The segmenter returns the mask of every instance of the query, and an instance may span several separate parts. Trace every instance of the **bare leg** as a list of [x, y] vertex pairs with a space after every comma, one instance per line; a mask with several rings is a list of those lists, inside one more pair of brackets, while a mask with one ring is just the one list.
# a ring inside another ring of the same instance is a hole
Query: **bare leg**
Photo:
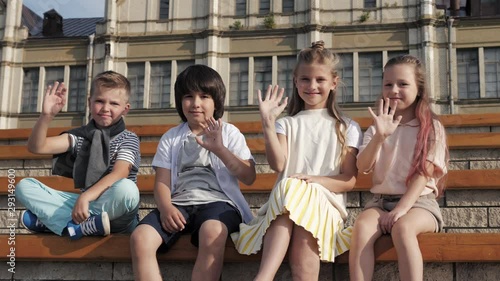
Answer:
[[362, 212], [356, 219], [351, 238], [351, 247], [349, 253], [349, 262], [350, 280], [353, 281], [372, 280], [374, 269], [374, 244], [376, 239], [380, 237], [382, 233], [379, 227], [379, 218], [383, 211], [377, 208], [371, 208]]
[[228, 231], [226, 226], [222, 222], [215, 220], [206, 220], [201, 226], [199, 232], [199, 249], [192, 275], [192, 280], [204, 280], [211, 281], [209, 280], [218, 281], [222, 272], [226, 242], [228, 235]]
[[396, 222], [391, 231], [392, 239], [398, 255], [398, 265], [401, 280], [418, 281], [423, 280], [423, 261], [417, 238], [418, 233], [433, 232], [435, 229], [435, 220], [429, 211], [419, 208], [413, 208]]
[[292, 274], [292, 279], [295, 281], [318, 280], [320, 268], [320, 261], [317, 241], [312, 235], [312, 234], [300, 226], [294, 225], [289, 257]]
[[156, 257], [156, 252], [163, 242], [161, 237], [153, 227], [149, 225], [144, 224], [138, 226], [131, 235], [130, 240], [130, 244], [134, 276], [136, 281], [142, 280], [153, 281], [162, 279]]
[[275, 275], [281, 264], [285, 256], [288, 249], [294, 223], [289, 218], [288, 214], [279, 216], [272, 222], [265, 235], [263, 243], [262, 257], [259, 271], [255, 279], [256, 280], [273, 280]]

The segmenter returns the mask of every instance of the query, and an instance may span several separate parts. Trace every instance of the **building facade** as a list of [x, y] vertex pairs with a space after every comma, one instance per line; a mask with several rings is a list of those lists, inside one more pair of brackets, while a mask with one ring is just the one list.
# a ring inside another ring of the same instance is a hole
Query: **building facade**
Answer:
[[132, 109], [127, 118], [127, 124], [162, 124], [179, 122], [174, 103], [173, 88], [177, 74], [191, 64], [205, 64], [217, 70], [222, 76], [227, 88], [225, 120], [242, 121], [259, 120], [256, 91], [274, 83], [286, 88], [286, 94], [291, 94], [293, 85], [293, 70], [297, 53], [314, 41], [323, 40], [326, 46], [341, 55], [340, 73], [343, 84], [339, 91], [337, 100], [348, 116], [367, 116], [366, 107], [374, 104], [381, 91], [383, 65], [389, 58], [401, 54], [411, 54], [419, 57], [425, 62], [432, 99], [436, 112], [441, 114], [462, 113], [499, 112], [500, 99], [500, 1], [458, 1], [408, 0], [353, 0], [347, 1], [313, 0], [303, 1], [293, 0], [106, 0], [104, 18], [78, 19], [63, 19], [54, 9], [38, 16], [24, 6], [21, 0], [0, 0], [0, 128], [24, 128], [33, 126], [40, 111], [45, 88], [55, 80], [64, 81], [69, 90], [68, 102], [62, 113], [57, 116], [52, 126], [77, 126], [85, 123], [88, 115], [87, 99], [91, 78], [101, 71], [112, 70], [122, 73], [130, 79], [133, 89], [131, 100]]

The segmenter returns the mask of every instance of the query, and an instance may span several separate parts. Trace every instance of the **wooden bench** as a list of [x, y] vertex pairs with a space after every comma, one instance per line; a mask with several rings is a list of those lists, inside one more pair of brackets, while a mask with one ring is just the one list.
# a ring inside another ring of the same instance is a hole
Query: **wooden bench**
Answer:
[[[449, 148], [450, 150], [459, 149], [477, 149], [500, 148], [500, 132], [491, 132], [489, 133], [479, 133], [457, 134], [449, 134], [447, 139]], [[0, 160], [10, 160], [17, 159], [15, 160], [32, 159], [48, 159], [52, 158], [52, 155], [44, 155], [34, 154], [28, 151], [26, 145], [0, 145]], [[253, 154], [265, 154], [265, 148], [264, 139], [260, 137], [256, 138], [247, 138], [246, 140], [249, 147]], [[140, 147], [141, 155], [146, 157], [153, 156], [156, 152], [158, 142], [154, 141], [149, 142], [141, 142]]]
[[[469, 189], [500, 189], [500, 169], [485, 169], [483, 170], [453, 170], [449, 171], [446, 185], [448, 189], [458, 190]], [[276, 180], [276, 174], [270, 173], [257, 174], [257, 180], [250, 186], [240, 183], [241, 190], [245, 193], [253, 193], [270, 192]], [[61, 191], [78, 192], [74, 187], [72, 179], [58, 176], [41, 176], [36, 178], [48, 186], [56, 188]], [[141, 194], [149, 194], [153, 193], [155, 175], [138, 175], [138, 184]], [[371, 175], [359, 174], [356, 184], [353, 191], [368, 191], [371, 186]], [[0, 177], [0, 195], [5, 195], [8, 191], [8, 177]], [[16, 177], [16, 182], [18, 182], [24, 177]]]
[[[110, 262], [130, 261], [129, 236], [116, 234], [105, 237], [86, 237], [78, 241], [71, 241], [66, 237], [61, 237], [51, 234], [15, 234], [15, 261], [72, 261], [93, 262], [106, 261]], [[439, 233], [437, 234], [423, 234], [418, 237], [425, 262], [500, 262], [500, 233]], [[447, 180], [447, 188], [451, 190], [480, 189], [500, 189], [500, 168], [489, 170], [472, 170], [450, 171]], [[500, 133], [473, 133], [471, 134], [448, 134], [448, 143], [451, 149], [484, 149], [500, 147]], [[475, 115], [444, 115], [440, 117], [446, 127], [500, 126], [500, 114], [479, 114]], [[159, 261], [195, 261], [197, 250], [189, 241], [189, 236], [183, 236], [168, 253], [159, 255]], [[51, 159], [50, 155], [42, 156], [29, 153], [24, 145], [2, 145], [0, 149], [0, 160]], [[390, 236], [384, 236], [377, 240], [375, 249], [377, 262], [388, 262], [398, 260]], [[270, 192], [276, 179], [276, 174], [258, 174], [256, 182], [250, 186], [240, 185], [244, 193]], [[158, 137], [175, 125], [147, 125], [127, 127], [142, 137]], [[61, 190], [76, 192], [71, 179], [55, 176], [37, 177], [48, 186], [56, 187]], [[232, 242], [227, 242], [225, 261], [232, 262], [260, 261], [260, 254], [248, 256], [244, 256], [237, 253]], [[30, 129], [1, 130], [0, 140], [23, 140], [29, 137]], [[138, 184], [141, 194], [149, 194], [153, 193], [154, 175], [139, 175]], [[260, 122], [242, 122], [234, 124], [245, 134], [260, 134], [262, 130]], [[262, 137], [249, 137], [247, 141], [253, 153], [264, 153], [264, 146]], [[371, 177], [360, 173], [354, 191], [367, 191], [371, 185]], [[157, 142], [141, 142], [141, 155], [146, 156], [153, 156], [156, 151]], [[7, 261], [12, 246], [0, 247], [0, 260]], [[0, 177], [0, 195], [8, 194], [7, 177]], [[367, 128], [371, 123], [371, 118], [355, 118], [362, 128]], [[0, 234], [0, 245], [7, 245], [11, 236], [7, 234]], [[348, 252], [337, 258], [338, 263], [348, 263]], [[63, 128], [50, 128], [49, 135], [58, 135]], [[16, 177], [16, 183], [23, 178]]]
[[[124, 262], [131, 260], [129, 241], [129, 235], [115, 234], [105, 237], [85, 237], [77, 241], [72, 241], [66, 237], [60, 237], [53, 234], [16, 234], [15, 239], [14, 251], [16, 261], [54, 261], [95, 262], [103, 261]], [[500, 262], [500, 233], [431, 233], [419, 235], [418, 240], [425, 262]], [[184, 235], [167, 253], [158, 255], [159, 261], [195, 261], [198, 250], [191, 244], [189, 235]], [[388, 262], [398, 260], [390, 236], [386, 235], [378, 239], [375, 245], [375, 254], [377, 262]], [[225, 257], [225, 262], [244, 262], [260, 260], [260, 253], [248, 256], [237, 253], [232, 242], [228, 241], [226, 246]], [[10, 247], [0, 247], [0, 260], [7, 260], [11, 251]], [[348, 263], [348, 252], [338, 257], [336, 262], [343, 263]], [[4, 234], [0, 236], [0, 245], [8, 245], [9, 236]]]
[[[439, 118], [445, 127], [449, 128], [464, 127], [498, 126], [500, 126], [500, 113], [486, 113], [482, 114], [464, 114], [440, 115]], [[177, 125], [175, 124], [164, 124], [160, 125], [133, 125], [127, 126], [127, 129], [134, 132], [140, 137], [148, 136], [149, 137], [159, 137], [169, 129]], [[18, 129], [1, 129], [0, 140], [19, 140], [28, 139], [31, 133], [31, 128], [22, 128]], [[262, 133], [261, 121], [254, 121], [252, 122], [232, 122], [243, 134], [255, 134]], [[372, 123], [371, 117], [357, 117], [352, 119], [359, 123], [360, 127], [364, 129], [368, 128]], [[56, 127], [48, 129], [48, 136], [55, 136], [66, 130], [71, 129], [71, 127]]]

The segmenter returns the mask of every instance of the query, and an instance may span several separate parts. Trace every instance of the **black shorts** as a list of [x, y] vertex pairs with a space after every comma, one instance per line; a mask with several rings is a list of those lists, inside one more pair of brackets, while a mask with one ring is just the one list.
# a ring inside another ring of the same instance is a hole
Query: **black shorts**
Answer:
[[151, 212], [141, 220], [139, 224], [146, 224], [151, 226], [156, 229], [162, 238], [164, 243], [159, 247], [158, 252], [166, 252], [180, 237], [183, 233], [191, 233], [191, 243], [197, 247], [199, 244], [199, 229], [204, 222], [208, 220], [216, 220], [221, 222], [228, 228], [228, 235], [239, 230], [239, 225], [242, 221], [239, 211], [234, 207], [228, 203], [224, 202], [215, 202], [207, 204], [184, 206], [176, 206], [183, 215], [187, 223], [183, 231], [172, 233], [168, 232], [161, 227], [160, 213], [158, 209], [156, 209]]

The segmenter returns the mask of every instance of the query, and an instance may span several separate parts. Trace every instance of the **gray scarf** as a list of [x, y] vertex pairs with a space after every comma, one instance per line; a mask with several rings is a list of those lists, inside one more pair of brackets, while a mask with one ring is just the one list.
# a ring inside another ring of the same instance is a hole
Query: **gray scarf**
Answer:
[[90, 187], [107, 174], [109, 163], [109, 143], [111, 138], [117, 135], [125, 130], [125, 124], [122, 117], [117, 123], [109, 127], [101, 129], [96, 127], [94, 120], [91, 120], [87, 125], [77, 128], [72, 129], [62, 133], [66, 133], [85, 138], [76, 157], [70, 151], [60, 154], [54, 155], [52, 173], [55, 175], [59, 175], [73, 179], [75, 188], [80, 189], [86, 189]]

